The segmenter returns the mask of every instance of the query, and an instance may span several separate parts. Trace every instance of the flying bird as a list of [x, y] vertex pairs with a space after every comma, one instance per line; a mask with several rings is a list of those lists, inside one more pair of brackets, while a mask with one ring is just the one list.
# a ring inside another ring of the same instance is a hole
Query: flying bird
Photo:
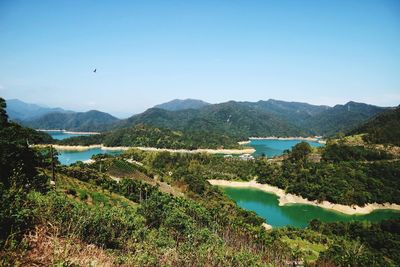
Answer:
[[94, 69], [93, 72], [96, 73], [97, 71], [97, 69]]

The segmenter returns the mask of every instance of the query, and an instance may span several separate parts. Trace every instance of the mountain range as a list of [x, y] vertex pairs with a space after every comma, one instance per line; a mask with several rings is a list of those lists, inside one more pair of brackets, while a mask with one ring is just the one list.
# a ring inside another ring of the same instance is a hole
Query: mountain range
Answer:
[[6, 111], [10, 119], [17, 121], [26, 121], [33, 120], [49, 113], [57, 112], [60, 113], [72, 113], [72, 111], [65, 110], [61, 108], [51, 108], [40, 106], [41, 105], [27, 103], [17, 99], [11, 99], [6, 101], [7, 105]]
[[124, 128], [136, 125], [143, 125], [187, 132], [200, 132], [227, 135], [238, 139], [253, 136], [299, 136], [320, 135], [327, 136], [336, 134], [340, 132], [348, 132], [389, 108], [354, 102], [349, 102], [343, 105], [327, 106], [296, 102], [289, 102], [271, 99], [266, 101], [250, 102], [242, 102], [232, 101], [216, 104], [210, 104], [200, 100], [190, 99], [180, 100], [176, 99], [169, 102], [158, 105], [141, 113], [122, 120], [116, 118], [109, 114], [100, 111], [74, 112], [57, 109], [42, 108], [39, 106], [30, 104], [22, 105], [20, 100], [19, 105], [15, 105], [15, 100], [7, 100], [8, 110], [11, 110], [10, 119], [18, 121], [28, 127], [44, 129], [63, 129], [79, 131], [107, 131]]

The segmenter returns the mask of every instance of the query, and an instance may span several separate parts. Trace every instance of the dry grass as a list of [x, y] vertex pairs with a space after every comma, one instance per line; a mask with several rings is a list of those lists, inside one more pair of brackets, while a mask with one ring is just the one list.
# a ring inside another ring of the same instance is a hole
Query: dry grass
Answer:
[[55, 227], [50, 225], [42, 226], [36, 226], [34, 230], [25, 235], [23, 241], [28, 245], [28, 249], [23, 253], [19, 253], [18, 257], [14, 258], [15, 262], [13, 264], [16, 266], [53, 266], [57, 265], [62, 266], [115, 266], [114, 261], [115, 259], [104, 250], [94, 245], [84, 243], [78, 239], [61, 237], [58, 233], [58, 229]]

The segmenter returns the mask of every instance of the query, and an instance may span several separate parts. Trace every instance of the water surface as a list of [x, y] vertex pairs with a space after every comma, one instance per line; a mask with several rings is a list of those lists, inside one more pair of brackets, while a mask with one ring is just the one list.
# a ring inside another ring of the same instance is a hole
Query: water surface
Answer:
[[266, 219], [267, 223], [275, 227], [291, 226], [304, 228], [313, 219], [318, 219], [325, 222], [361, 220], [376, 221], [393, 218], [400, 218], [400, 212], [391, 210], [378, 210], [366, 215], [348, 215], [314, 206], [301, 204], [291, 204], [283, 206], [279, 206], [278, 198], [276, 195], [259, 190], [256, 189], [244, 188], [222, 187], [226, 195], [235, 201], [242, 208], [256, 212], [262, 218]]
[[58, 158], [61, 163], [65, 165], [69, 165], [78, 161], [84, 161], [90, 159], [93, 155], [100, 154], [118, 155], [122, 153], [124, 151], [116, 150], [104, 150], [100, 148], [94, 148], [89, 150], [81, 151], [58, 151], [59, 155]]
[[44, 131], [47, 133], [52, 136], [52, 138], [57, 140], [61, 140], [72, 137], [85, 136], [91, 135], [90, 134], [86, 134], [74, 133], [75, 134], [68, 133], [61, 131]]
[[[255, 156], [260, 156], [264, 154], [268, 157], [272, 157], [282, 155], [284, 151], [285, 150], [290, 149], [297, 144], [304, 141], [304, 140], [289, 140], [267, 139], [254, 139], [249, 142], [251, 143], [245, 144], [253, 147], [256, 151], [252, 154]], [[312, 147], [319, 147], [324, 145], [315, 141], [305, 141], [305, 142], [309, 143]]]

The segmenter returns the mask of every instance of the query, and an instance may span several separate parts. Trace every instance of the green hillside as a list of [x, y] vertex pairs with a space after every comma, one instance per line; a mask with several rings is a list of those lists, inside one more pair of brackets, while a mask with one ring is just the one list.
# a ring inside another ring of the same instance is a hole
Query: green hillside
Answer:
[[356, 127], [365, 122], [369, 119], [382, 112], [386, 110], [386, 108], [379, 107], [362, 103], [350, 102], [344, 105], [337, 105], [329, 109], [317, 114], [306, 121], [302, 126], [305, 127], [319, 135], [333, 135], [339, 133], [339, 132], [344, 133]]
[[54, 130], [59, 129], [63, 129], [75, 131], [99, 131], [104, 130], [105, 126], [117, 121], [118, 119], [106, 113], [94, 110], [86, 112], [69, 113], [65, 113], [55, 112], [46, 114], [36, 119], [22, 122], [25, 126], [37, 129], [50, 129]]
[[378, 115], [366, 123], [354, 130], [349, 133], [351, 134], [365, 134], [364, 138], [367, 142], [379, 144], [390, 144], [400, 146], [400, 107], [385, 112]]
[[246, 138], [250, 136], [269, 136], [273, 135], [282, 136], [307, 135], [307, 132], [302, 130], [283, 119], [273, 114], [268, 113], [256, 108], [248, 107], [239, 103], [232, 101], [226, 103], [211, 105], [196, 110], [169, 111], [158, 109], [150, 109], [141, 114], [133, 116], [123, 122], [119, 125], [146, 124], [153, 126], [186, 131], [198, 131], [231, 136], [239, 139]]
[[236, 140], [225, 135], [210, 133], [199, 130], [191, 132], [174, 131], [167, 129], [153, 127], [141, 124], [129, 127], [118, 129], [98, 135], [75, 137], [62, 140], [58, 143], [69, 145], [81, 145], [102, 144], [106, 146], [138, 146], [162, 148], [185, 149], [210, 148], [240, 148]]

